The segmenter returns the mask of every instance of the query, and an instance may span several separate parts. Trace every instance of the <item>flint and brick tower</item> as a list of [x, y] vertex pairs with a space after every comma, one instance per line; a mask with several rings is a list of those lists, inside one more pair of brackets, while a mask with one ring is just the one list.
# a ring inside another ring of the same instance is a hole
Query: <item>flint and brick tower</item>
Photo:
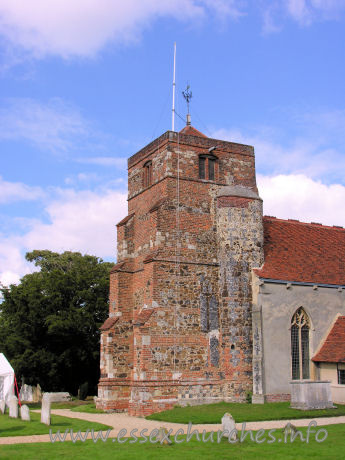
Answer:
[[244, 400], [246, 391], [252, 389], [252, 302], [251, 269], [262, 265], [263, 257], [262, 203], [256, 185], [254, 147], [208, 138], [191, 126], [187, 126], [180, 132], [167, 132], [128, 159], [128, 216], [117, 224], [117, 263], [110, 273], [110, 306], [109, 317], [102, 327], [101, 348], [101, 374], [97, 407], [105, 409], [128, 410], [131, 415], [144, 415], [179, 405]]

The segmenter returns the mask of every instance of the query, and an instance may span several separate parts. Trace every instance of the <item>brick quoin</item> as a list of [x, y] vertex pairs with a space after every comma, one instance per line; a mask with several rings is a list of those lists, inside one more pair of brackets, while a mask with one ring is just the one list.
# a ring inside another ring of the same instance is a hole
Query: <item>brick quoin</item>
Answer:
[[[262, 203], [256, 188], [254, 149], [250, 146], [208, 138], [190, 126], [178, 133], [168, 131], [128, 159], [128, 216], [117, 225], [117, 263], [110, 272], [109, 317], [101, 328], [101, 375], [98, 388], [97, 407], [105, 410], [126, 411], [131, 415], [141, 416], [171, 408], [175, 405], [200, 404], [221, 401], [245, 401], [247, 391], [252, 390], [252, 302], [251, 269], [261, 267], [263, 260]], [[200, 154], [210, 159], [210, 151], [215, 164], [213, 180], [199, 179]], [[152, 182], [148, 184], [144, 171], [149, 163]]]

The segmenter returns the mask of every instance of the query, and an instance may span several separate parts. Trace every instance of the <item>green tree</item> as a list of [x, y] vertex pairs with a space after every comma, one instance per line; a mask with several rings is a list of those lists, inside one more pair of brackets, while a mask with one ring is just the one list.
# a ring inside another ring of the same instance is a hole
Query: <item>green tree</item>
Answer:
[[15, 370], [19, 382], [23, 376], [27, 384], [40, 384], [44, 391], [68, 391], [75, 395], [81, 383], [88, 382], [90, 388], [95, 389], [99, 376], [99, 343], [100, 333], [99, 328], [108, 315], [109, 271], [112, 265], [96, 257], [73, 252], [56, 253], [46, 250], [36, 250], [26, 254], [26, 259], [40, 267], [40, 271], [25, 275], [19, 284], [1, 288], [3, 300], [0, 306], [0, 349], [10, 361]]

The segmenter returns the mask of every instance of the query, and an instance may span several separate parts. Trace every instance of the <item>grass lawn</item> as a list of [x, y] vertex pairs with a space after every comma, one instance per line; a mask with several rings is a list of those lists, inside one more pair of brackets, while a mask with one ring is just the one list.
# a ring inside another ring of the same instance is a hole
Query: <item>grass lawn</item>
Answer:
[[[89, 401], [72, 400], [72, 401], [57, 403], [52, 403], [51, 408], [54, 409], [69, 409], [72, 411], [78, 412], [95, 413], [106, 413], [102, 410], [96, 409], [95, 404]], [[32, 409], [41, 409], [41, 403], [26, 403]]]
[[94, 403], [88, 403], [81, 405], [72, 407], [71, 410], [72, 411], [77, 412], [96, 413], [106, 413], [102, 410], [98, 409], [97, 410]]
[[[54, 409], [71, 409], [75, 407], [78, 407], [91, 404], [91, 401], [85, 400], [86, 401], [76, 399], [72, 399], [74, 400], [57, 403], [59, 402], [53, 403], [51, 404], [51, 408]], [[38, 403], [23, 403], [27, 405], [28, 405], [30, 409], [41, 409], [41, 404], [40, 402]]]
[[[332, 425], [325, 427], [329, 436], [321, 443], [315, 442], [315, 434], [311, 434], [309, 443], [303, 442], [297, 439], [291, 444], [290, 437], [285, 445], [281, 430], [276, 430], [275, 435], [276, 439], [282, 439], [282, 441], [269, 444], [266, 442], [258, 444], [248, 438], [242, 443], [230, 444], [223, 438], [219, 444], [215, 435], [215, 443], [196, 441], [194, 436], [190, 443], [185, 441], [181, 444], [165, 445], [147, 443], [143, 444], [135, 443], [130, 445], [128, 441], [124, 444], [113, 443], [111, 439], [104, 443], [99, 440], [96, 444], [92, 441], [81, 442], [77, 441], [74, 445], [72, 442], [58, 443], [25, 444], [0, 446], [0, 458], [11, 460], [21, 459], [30, 460], [52, 460], [64, 458], [76, 460], [107, 459], [127, 460], [138, 459], [181, 459], [185, 460], [198, 458], [203, 459], [270, 459], [274, 458], [291, 460], [319, 459], [337, 459], [344, 458], [345, 425]], [[306, 428], [300, 430], [305, 436]], [[325, 436], [320, 432], [320, 440]], [[265, 433], [266, 441], [270, 438]], [[185, 439], [185, 435], [178, 439]]]
[[214, 423], [221, 423], [221, 419], [226, 412], [230, 413], [233, 417], [236, 423], [256, 421], [281, 420], [293, 419], [310, 418], [345, 415], [345, 405], [337, 405], [337, 409], [331, 409], [307, 411], [303, 411], [289, 408], [290, 402], [258, 404], [232, 403], [219, 402], [221, 403], [196, 406], [180, 407], [147, 416], [146, 419], [180, 423], [187, 423], [192, 422], [193, 424]]
[[0, 437], [11, 436], [22, 436], [38, 434], [48, 434], [50, 429], [55, 433], [59, 430], [64, 432], [66, 429], [70, 428], [76, 431], [80, 430], [85, 432], [87, 429], [102, 430], [106, 430], [111, 427], [99, 423], [53, 415], [51, 417], [51, 424], [50, 426], [40, 423], [40, 414], [36, 413], [30, 412], [31, 422], [23, 421], [19, 418], [17, 419], [11, 418], [6, 414], [4, 415], [0, 414]]

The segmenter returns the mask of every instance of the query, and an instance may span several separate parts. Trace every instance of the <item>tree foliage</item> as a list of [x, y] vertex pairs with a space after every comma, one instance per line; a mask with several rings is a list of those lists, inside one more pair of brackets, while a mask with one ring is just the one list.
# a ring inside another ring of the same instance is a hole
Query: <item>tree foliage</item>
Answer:
[[26, 259], [40, 267], [40, 271], [25, 275], [21, 280], [20, 284], [2, 288], [3, 301], [0, 305], [0, 349], [6, 356], [14, 367], [18, 381], [23, 377], [28, 384], [40, 384], [44, 391], [68, 391], [75, 395], [81, 383], [88, 382], [90, 388], [95, 388], [99, 375], [99, 328], [108, 315], [109, 271], [112, 265], [96, 257], [73, 252], [56, 253], [46, 250], [36, 250], [26, 254]]

